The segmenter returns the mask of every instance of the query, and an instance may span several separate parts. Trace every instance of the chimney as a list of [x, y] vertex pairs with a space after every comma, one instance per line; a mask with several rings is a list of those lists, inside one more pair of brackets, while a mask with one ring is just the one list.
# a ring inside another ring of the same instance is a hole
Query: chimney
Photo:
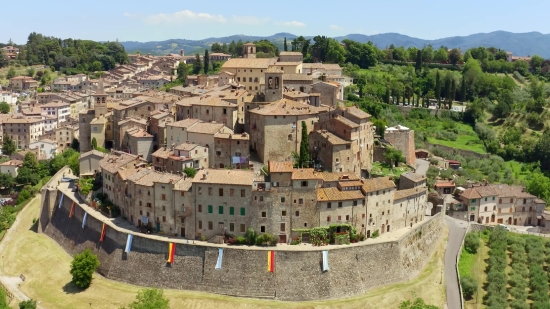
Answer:
[[182, 56], [183, 58], [184, 54], [184, 50], [182, 49], [180, 49], [180, 56]]

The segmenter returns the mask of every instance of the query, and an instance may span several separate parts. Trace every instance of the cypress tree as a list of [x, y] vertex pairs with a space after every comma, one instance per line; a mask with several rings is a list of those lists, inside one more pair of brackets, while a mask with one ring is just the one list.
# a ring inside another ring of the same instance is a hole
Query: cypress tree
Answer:
[[460, 94], [462, 103], [463, 102], [465, 102], [466, 98], [466, 85], [464, 75], [462, 77], [461, 88], [461, 92]]
[[420, 71], [422, 67], [422, 57], [421, 50], [418, 50], [417, 52], [415, 68], [416, 71]]
[[435, 93], [436, 99], [437, 99], [438, 107], [441, 108], [441, 84], [439, 70], [437, 70], [436, 75]]
[[207, 75], [208, 75], [209, 65], [209, 53], [207, 49], [205, 50], [204, 59], [204, 74]]
[[388, 104], [390, 104], [390, 98], [391, 94], [390, 89], [389, 87], [386, 87], [385, 102]]
[[453, 77], [452, 81], [451, 90], [451, 94], [449, 102], [449, 109], [452, 109], [452, 105], [454, 100], [455, 100], [456, 94], [456, 81]]
[[302, 121], [302, 136], [300, 145], [299, 164], [300, 167], [304, 167], [304, 165], [306, 165], [305, 167], [309, 167], [310, 156], [309, 151], [308, 133], [307, 126], [305, 121]]
[[284, 51], [288, 51], [288, 49], [287, 40], [285, 36], [284, 41]]

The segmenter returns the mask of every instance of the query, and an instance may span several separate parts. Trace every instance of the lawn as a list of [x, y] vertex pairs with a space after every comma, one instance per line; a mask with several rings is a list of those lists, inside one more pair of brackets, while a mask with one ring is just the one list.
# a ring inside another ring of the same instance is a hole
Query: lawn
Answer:
[[[38, 198], [35, 201], [23, 209], [19, 218], [22, 222], [11, 242], [7, 244], [2, 254], [5, 258], [5, 274], [9, 276], [18, 276], [23, 273], [27, 280], [21, 286], [21, 290], [29, 296], [39, 301], [42, 308], [117, 308], [132, 301], [140, 287], [109, 280], [95, 274], [93, 284], [86, 291], [75, 291], [69, 283], [71, 279], [69, 272], [71, 257], [56, 243], [45, 235], [31, 231], [32, 219], [37, 217], [39, 212]], [[446, 228], [437, 250], [422, 273], [410, 282], [394, 284], [374, 289], [363, 295], [346, 299], [311, 302], [283, 302], [231, 297], [206, 293], [174, 290], [165, 290], [165, 294], [169, 299], [172, 308], [274, 308], [398, 308], [402, 301], [422, 297], [427, 303], [436, 305], [442, 308], [445, 303], [445, 283], [439, 284], [442, 269], [445, 243], [443, 240], [449, 232]]]
[[[459, 149], [468, 150], [483, 154], [487, 153], [486, 152], [483, 142], [479, 138], [471, 126], [463, 123], [454, 122], [454, 129], [458, 132], [456, 140], [448, 140], [438, 139], [437, 137], [429, 136], [427, 137], [429, 143], [442, 145]], [[441, 122], [434, 130], [433, 132], [441, 131], [445, 130]]]
[[480, 247], [476, 254], [469, 253], [463, 248], [458, 266], [460, 277], [466, 276], [470, 276], [478, 281], [478, 290], [476, 295], [470, 300], [465, 301], [465, 309], [484, 308], [485, 306], [481, 304], [483, 298], [486, 292], [483, 288], [484, 282], [485, 284], [487, 274], [485, 272], [487, 265], [486, 259], [488, 259], [488, 253], [489, 249], [486, 245], [486, 240], [482, 236]]
[[381, 176], [391, 176], [400, 177], [400, 175], [407, 172], [412, 170], [408, 166], [404, 165], [398, 166], [400, 167], [391, 168], [389, 164], [382, 162], [373, 162], [373, 167], [372, 172], [374, 175]]

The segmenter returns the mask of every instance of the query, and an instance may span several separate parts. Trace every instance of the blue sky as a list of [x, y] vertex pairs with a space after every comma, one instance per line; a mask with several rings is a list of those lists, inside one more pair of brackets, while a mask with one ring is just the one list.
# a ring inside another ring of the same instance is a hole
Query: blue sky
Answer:
[[147, 41], [165, 40], [173, 38], [192, 39], [226, 36], [234, 34], [259, 35], [270, 35], [280, 32], [288, 32], [298, 35], [317, 35], [338, 36], [351, 33], [372, 34], [395, 32], [424, 39], [433, 39], [499, 30], [518, 32], [536, 31], [550, 34], [550, 25], [547, 21], [547, 13], [550, 9], [550, 1], [536, 0], [511, 1], [507, 0], [462, 0], [458, 1], [438, 0], [398, 0], [376, 1], [367, 0], [309, 1], [291, 0], [266, 1], [252, 0], [223, 1], [153, 0], [143, 1], [101, 0], [89, 1], [57, 0], [49, 2], [34, 0], [26, 0], [23, 9], [20, 2], [12, 1], [4, 6], [6, 14], [2, 14], [2, 30], [0, 34], [0, 42], [7, 42], [10, 38], [17, 43], [25, 43], [29, 33], [35, 31], [49, 36], [98, 40]]

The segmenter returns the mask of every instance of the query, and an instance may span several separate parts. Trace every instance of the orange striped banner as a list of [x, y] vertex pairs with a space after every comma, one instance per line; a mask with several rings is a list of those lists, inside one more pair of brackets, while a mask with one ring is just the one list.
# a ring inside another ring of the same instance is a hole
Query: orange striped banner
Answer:
[[105, 237], [106, 229], [106, 225], [104, 222], [103, 224], [100, 238], [100, 242], [104, 242], [103, 241]]
[[75, 202], [73, 202], [70, 210], [69, 218], [73, 218], [72, 217], [74, 213], [75, 206]]
[[172, 264], [174, 261], [175, 252], [176, 244], [175, 244], [171, 242], [168, 245], [168, 256], [167, 263], [168, 263]]
[[274, 251], [268, 251], [268, 256], [267, 271], [270, 272], [274, 272], [274, 261], [275, 263], [274, 255]]

